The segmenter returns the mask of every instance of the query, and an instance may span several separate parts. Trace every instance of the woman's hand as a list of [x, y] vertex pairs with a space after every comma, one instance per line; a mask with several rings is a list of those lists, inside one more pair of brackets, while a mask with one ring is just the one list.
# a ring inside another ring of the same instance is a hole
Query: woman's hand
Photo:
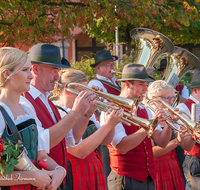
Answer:
[[157, 109], [155, 113], [152, 118], [152, 120], [156, 119], [158, 116], [158, 124], [162, 126], [165, 126], [167, 118], [164, 118], [167, 116], [164, 110], [162, 109]]
[[32, 182], [34, 183], [30, 183], [34, 186], [39, 190], [43, 190], [47, 187], [46, 186], [50, 185], [51, 181], [52, 172], [50, 171], [49, 171], [42, 169], [43, 170], [39, 170], [34, 172], [35, 176], [34, 175], [35, 181]]
[[121, 110], [112, 110], [109, 114], [108, 111], [105, 115], [106, 124], [111, 125], [113, 127], [115, 127], [119, 122], [123, 122], [123, 120], [121, 118], [123, 114], [123, 109], [119, 109]]
[[46, 185], [46, 189], [56, 190], [60, 185], [62, 182], [65, 176], [65, 173], [63, 168], [61, 167], [57, 169], [50, 172], [52, 172], [52, 177], [51, 175], [52, 180], [50, 184], [47, 186]]

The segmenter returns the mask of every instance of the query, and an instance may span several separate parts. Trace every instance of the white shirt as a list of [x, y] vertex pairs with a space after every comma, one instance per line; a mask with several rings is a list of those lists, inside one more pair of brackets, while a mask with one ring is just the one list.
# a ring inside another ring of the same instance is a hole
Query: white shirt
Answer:
[[[181, 103], [176, 107], [179, 108], [179, 111], [184, 111], [190, 114], [191, 114], [191, 113], [189, 109], [186, 105], [187, 104]], [[190, 94], [189, 99], [190, 99], [194, 101], [196, 103], [200, 103], [200, 101], [199, 101], [196, 99], [191, 95]]]
[[[127, 136], [127, 135], [124, 128], [122, 123], [118, 123], [115, 127], [115, 133], [113, 139], [111, 143], [112, 146], [116, 149], [117, 144], [121, 142], [122, 139]], [[148, 116], [148, 117], [150, 120], [153, 116], [150, 110], [145, 106], [141, 103], [139, 102], [138, 106], [135, 112], [135, 116], [137, 116], [137, 111], [138, 107], [141, 109], [146, 109]], [[100, 118], [100, 125], [102, 126], [105, 122], [105, 112], [102, 112]], [[162, 127], [159, 125], [154, 129], [157, 130], [162, 131]]]
[[190, 98], [189, 97], [189, 91], [187, 87], [187, 86], [184, 85], [184, 88], [183, 88], [181, 96], [186, 99]]
[[[104, 86], [101, 81], [94, 79], [92, 80], [88, 83], [88, 86], [92, 87], [93, 85], [97, 86], [101, 89], [102, 88], [104, 92], [107, 92], [107, 90]], [[103, 76], [97, 74], [96, 76], [97, 78], [108, 82], [113, 84], [118, 87], [119, 87], [116, 82], [115, 76], [113, 76], [111, 80]]]
[[[40, 99], [44, 104], [47, 108], [53, 119], [56, 124], [57, 122], [57, 121], [53, 112], [48, 102], [48, 98], [49, 94], [47, 91], [45, 95], [42, 93], [37, 89], [34, 86], [30, 85], [30, 90], [28, 91], [33, 98], [34, 99], [36, 99], [38, 96]], [[50, 140], [49, 129], [46, 129], [42, 128], [44, 129], [40, 131], [42, 134], [43, 139], [47, 145], [48, 149], [46, 150], [48, 154], [50, 150]], [[70, 143], [65, 146], [72, 147], [76, 146], [75, 141], [73, 134], [73, 130], [71, 129], [67, 135], [68, 141], [66, 141]], [[33, 109], [35, 111], [34, 107], [32, 105], [26, 98], [22, 97], [20, 97], [20, 102], [25, 102], [30, 105]], [[36, 112], [35, 113], [36, 115]]]
[[[41, 124], [36, 115], [34, 111], [30, 106], [25, 103], [20, 103], [20, 104], [26, 113], [25, 115], [21, 115], [17, 116], [16, 120], [15, 120], [13, 115], [10, 109], [4, 103], [0, 101], [0, 105], [4, 108], [13, 121], [15, 125], [17, 125], [29, 119], [34, 119], [36, 123], [38, 131], [38, 151], [42, 150], [46, 150], [48, 149], [47, 145], [43, 140], [42, 133], [39, 132], [42, 130]], [[0, 135], [1, 137], [5, 129], [6, 124], [2, 114], [0, 111]]]

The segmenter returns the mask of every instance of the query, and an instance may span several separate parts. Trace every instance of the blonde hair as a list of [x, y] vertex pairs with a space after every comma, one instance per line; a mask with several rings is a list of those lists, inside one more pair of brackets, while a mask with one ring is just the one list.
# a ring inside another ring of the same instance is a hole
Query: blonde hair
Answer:
[[163, 92], [163, 90], [167, 90], [169, 89], [173, 90], [174, 93], [174, 88], [169, 84], [165, 81], [163, 80], [158, 80], [153, 82], [152, 82], [150, 86], [148, 87], [148, 91], [147, 95], [148, 93], [148, 98], [152, 99], [153, 96], [156, 96]]
[[[82, 71], [74, 69], [64, 69], [66, 70], [62, 70], [59, 72], [60, 80], [58, 82], [66, 86], [70, 83], [74, 83], [87, 82], [87, 79], [85, 75]], [[58, 99], [62, 92], [63, 92], [64, 88], [63, 86], [56, 84], [55, 85], [54, 89], [51, 93], [53, 94], [52, 95], [51, 99]]]
[[[1, 48], [0, 49], [0, 87], [3, 87], [8, 79], [13, 75], [19, 72], [30, 60], [30, 59], [27, 53], [23, 51], [16, 48], [10, 47], [3, 47]], [[12, 72], [7, 78], [4, 77], [3, 72], [5, 71], [8, 70]], [[21, 64], [21, 66], [19, 69], [15, 70], [14, 70], [17, 65], [18, 65]]]

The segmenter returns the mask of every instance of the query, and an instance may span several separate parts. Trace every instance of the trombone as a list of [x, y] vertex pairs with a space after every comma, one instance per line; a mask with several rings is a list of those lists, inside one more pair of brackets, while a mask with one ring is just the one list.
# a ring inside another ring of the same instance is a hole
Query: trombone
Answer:
[[[193, 121], [187, 118], [183, 115], [178, 113], [179, 112], [174, 111], [174, 108], [162, 100], [157, 98], [151, 99], [150, 99], [145, 95], [144, 95], [147, 99], [148, 100], [148, 104], [150, 108], [154, 113], [155, 111], [155, 110], [152, 106], [153, 103], [156, 107], [161, 108], [155, 103], [157, 102], [161, 103], [164, 107], [168, 109], [170, 111], [165, 111], [167, 115], [166, 117], [168, 120], [166, 121], [172, 129], [174, 129], [180, 132], [187, 132], [192, 135], [193, 140], [197, 140], [195, 141], [200, 144], [200, 123], [196, 122]], [[175, 123], [172, 118], [173, 116], [174, 115], [178, 117], [180, 121], [182, 121], [183, 124], [176, 122], [176, 124], [183, 125], [184, 125], [185, 129], [184, 130], [176, 129], [178, 128], [174, 125]], [[183, 113], [189, 117], [192, 117], [186, 112], [182, 111]], [[173, 115], [171, 114], [173, 113]]]
[[[150, 136], [153, 132], [156, 127], [158, 122], [158, 118], [151, 120], [146, 119], [135, 116], [134, 117], [134, 113], [136, 109], [139, 102], [139, 99], [140, 97], [133, 99], [129, 99], [121, 97], [107, 93], [99, 91], [97, 91], [89, 87], [79, 83], [69, 83], [66, 88], [66, 86], [60, 83], [56, 82], [55, 83], [64, 87], [65, 87], [67, 91], [72, 93], [73, 94], [78, 95], [80, 92], [72, 88], [72, 86], [79, 87], [86, 90], [93, 92], [96, 96], [97, 94], [97, 101], [96, 106], [102, 111], [111, 113], [110, 112], [112, 111], [109, 110], [113, 109], [118, 110], [122, 108], [128, 111], [129, 112], [123, 112], [123, 114], [121, 118], [124, 122], [125, 124], [131, 126], [129, 125], [133, 124], [139, 127], [143, 127], [144, 129], [148, 131], [148, 136]], [[106, 99], [111, 102], [109, 102], [107, 103], [99, 101], [99, 97], [102, 97]]]

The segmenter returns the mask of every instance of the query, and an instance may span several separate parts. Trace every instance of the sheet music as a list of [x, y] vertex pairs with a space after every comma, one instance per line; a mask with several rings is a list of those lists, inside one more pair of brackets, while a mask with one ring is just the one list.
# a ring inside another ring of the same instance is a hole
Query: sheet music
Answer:
[[200, 120], [200, 104], [196, 104], [194, 103], [192, 104], [191, 113], [191, 120], [197, 122], [199, 122]]

